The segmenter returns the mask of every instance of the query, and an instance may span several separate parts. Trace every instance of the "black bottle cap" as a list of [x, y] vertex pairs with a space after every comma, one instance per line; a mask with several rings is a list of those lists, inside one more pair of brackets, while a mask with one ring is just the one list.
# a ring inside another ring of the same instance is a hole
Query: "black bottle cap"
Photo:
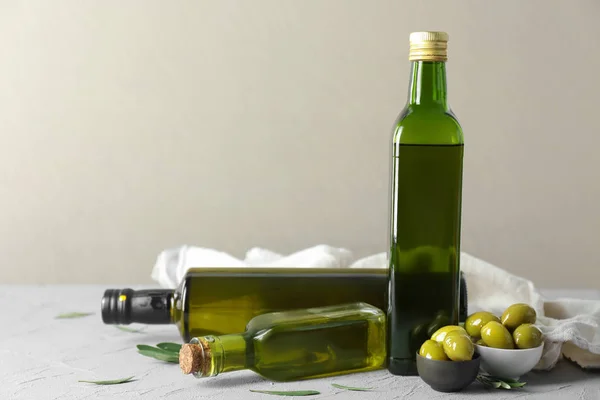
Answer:
[[101, 303], [102, 320], [106, 324], [128, 324], [134, 322], [150, 324], [167, 324], [171, 323], [171, 304], [173, 300], [174, 290], [134, 290], [127, 288], [125, 289], [107, 289], [104, 294]]

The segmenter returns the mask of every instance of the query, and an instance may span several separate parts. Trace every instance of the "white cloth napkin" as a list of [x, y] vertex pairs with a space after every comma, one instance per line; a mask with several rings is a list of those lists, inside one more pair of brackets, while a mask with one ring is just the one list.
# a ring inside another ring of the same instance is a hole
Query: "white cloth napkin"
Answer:
[[[463, 252], [461, 256], [461, 270], [464, 274], [467, 285], [469, 313], [481, 310], [491, 311], [498, 315], [508, 306], [515, 303], [528, 303], [536, 310], [538, 317], [537, 325], [545, 335], [545, 344], [542, 358], [536, 369], [550, 370], [563, 355], [585, 368], [600, 368], [600, 301], [594, 301], [565, 298], [551, 301], [543, 297], [531, 281], [511, 274], [504, 270]], [[245, 266], [335, 268], [345, 267], [356, 268], [388, 268], [386, 252], [355, 260], [351, 251], [326, 245], [320, 245], [285, 256], [262, 248], [251, 248], [242, 261], [226, 253], [211, 249], [192, 246], [183, 246], [166, 250], [159, 254], [151, 276], [161, 286], [167, 288], [176, 288], [189, 268], [198, 267], [241, 267]]]

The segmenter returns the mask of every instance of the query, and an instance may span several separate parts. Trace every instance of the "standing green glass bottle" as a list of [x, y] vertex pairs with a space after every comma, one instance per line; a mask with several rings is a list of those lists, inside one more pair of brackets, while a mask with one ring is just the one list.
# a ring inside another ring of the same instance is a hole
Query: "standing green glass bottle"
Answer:
[[435, 327], [458, 323], [459, 304], [461, 203], [464, 140], [460, 125], [448, 106], [446, 87], [447, 34], [443, 32], [415, 32], [410, 35], [410, 52], [409, 59], [412, 63], [408, 103], [397, 119], [393, 133], [392, 148], [390, 248], [389, 258], [390, 262], [388, 320], [388, 370], [397, 375], [416, 375], [415, 355], [420, 346]]

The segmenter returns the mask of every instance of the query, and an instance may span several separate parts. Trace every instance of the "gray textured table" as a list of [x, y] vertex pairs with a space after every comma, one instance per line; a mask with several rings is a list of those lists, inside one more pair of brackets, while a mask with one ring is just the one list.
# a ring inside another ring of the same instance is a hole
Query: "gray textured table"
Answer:
[[[149, 326], [141, 333], [125, 332], [102, 323], [99, 312], [99, 301], [106, 286], [0, 286], [0, 303], [2, 307], [0, 325], [0, 399], [64, 400], [81, 399], [159, 399], [275, 399], [280, 397], [251, 393], [248, 389], [269, 390], [299, 390], [312, 389], [320, 391], [321, 395], [306, 397], [313, 399], [333, 398], [338, 399], [414, 399], [473, 398], [506, 399], [510, 398], [600, 400], [600, 372], [586, 372], [563, 360], [552, 372], [533, 372], [522, 378], [529, 383], [522, 391], [489, 391], [475, 382], [463, 393], [449, 395], [433, 391], [417, 377], [395, 377], [383, 370], [374, 372], [292, 383], [271, 383], [247, 371], [232, 373], [202, 380], [182, 375], [177, 365], [164, 363], [138, 354], [135, 345], [140, 343], [155, 344], [164, 341], [180, 341], [174, 326]], [[547, 295], [554, 297], [563, 296], [600, 299], [600, 291], [546, 291]], [[81, 379], [90, 380], [114, 379], [134, 375], [135, 381], [119, 385], [101, 386], [77, 382]], [[333, 382], [345, 385], [375, 387], [375, 392], [350, 392], [332, 388]], [[72, 311], [95, 312], [95, 315], [77, 319], [54, 319], [57, 314]], [[128, 287], [125, 285], [111, 285], [111, 287]]]

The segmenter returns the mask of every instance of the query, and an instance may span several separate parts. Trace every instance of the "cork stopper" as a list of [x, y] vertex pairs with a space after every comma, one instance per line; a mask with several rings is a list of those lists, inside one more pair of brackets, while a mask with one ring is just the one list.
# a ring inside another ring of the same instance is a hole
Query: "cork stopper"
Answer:
[[201, 340], [198, 344], [183, 344], [179, 354], [179, 364], [181, 369], [184, 374], [198, 373], [202, 376], [207, 376], [210, 370], [211, 360], [211, 353], [208, 344]]

